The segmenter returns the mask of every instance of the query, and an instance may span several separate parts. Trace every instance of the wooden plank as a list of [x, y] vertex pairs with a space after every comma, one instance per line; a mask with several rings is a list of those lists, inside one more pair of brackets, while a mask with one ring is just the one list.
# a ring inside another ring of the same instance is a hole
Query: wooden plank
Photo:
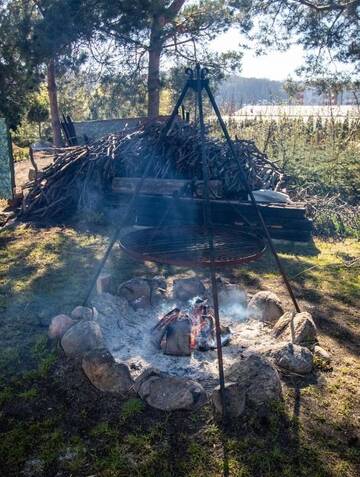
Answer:
[[[136, 202], [136, 206], [137, 210], [148, 210], [152, 211], [158, 208], [162, 211], [166, 210], [170, 208], [175, 209], [184, 210], [187, 215], [197, 215], [202, 212], [203, 201], [200, 199], [183, 197], [174, 199], [173, 197], [155, 196], [139, 196]], [[254, 220], [255, 213], [253, 205], [249, 202], [245, 201], [236, 201], [214, 200], [211, 203], [211, 208], [214, 219], [220, 218], [226, 215], [228, 221], [232, 222], [241, 215]], [[292, 206], [283, 206], [264, 204], [258, 204], [264, 218], [304, 218], [305, 216], [305, 208]]]
[[[275, 239], [282, 239], [292, 241], [306, 242], [311, 240], [311, 230], [306, 230], [279, 228], [269, 226], [268, 229], [271, 237]], [[147, 226], [151, 227], [161, 225], [161, 220], [156, 221], [153, 217], [147, 216], [142, 216], [137, 218], [137, 225]], [[259, 234], [260, 236], [264, 236], [264, 230], [260, 227], [251, 227], [244, 226], [242, 231], [246, 232]], [[179, 230], [181, 233], [181, 226], [185, 224], [183, 220], [169, 222], [165, 225], [179, 225]], [[188, 225], [191, 223], [187, 222], [185, 223]]]
[[[196, 197], [203, 197], [204, 181], [197, 181], [173, 179], [164, 179], [148, 178], [145, 179], [141, 189], [141, 194], [145, 195], [166, 196], [172, 196], [175, 194], [182, 194], [192, 196], [194, 193]], [[127, 194], [133, 194], [141, 178], [115, 177], [112, 182], [112, 191], [116, 193]], [[210, 198], [223, 198], [223, 190], [222, 181], [218, 180], [213, 180], [209, 181]]]

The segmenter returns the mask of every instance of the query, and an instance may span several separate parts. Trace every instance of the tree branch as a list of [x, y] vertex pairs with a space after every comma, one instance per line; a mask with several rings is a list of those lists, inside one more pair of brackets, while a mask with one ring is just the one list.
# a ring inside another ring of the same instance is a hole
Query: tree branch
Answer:
[[186, 0], [173, 0], [172, 2], [166, 10], [166, 17], [168, 18], [168, 22], [169, 21], [175, 17], [179, 12], [184, 4]]
[[335, 10], [344, 10], [350, 7], [356, 6], [360, 5], [360, 0], [354, 0], [344, 3], [331, 3], [323, 5], [320, 5], [307, 0], [293, 0], [296, 2], [294, 3], [299, 3], [310, 8], [315, 10], [319, 12]]

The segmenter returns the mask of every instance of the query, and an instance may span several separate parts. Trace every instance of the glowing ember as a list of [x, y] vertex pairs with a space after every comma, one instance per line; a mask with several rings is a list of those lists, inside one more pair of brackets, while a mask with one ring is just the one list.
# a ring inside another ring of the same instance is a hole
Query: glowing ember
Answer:
[[[187, 311], [183, 311], [178, 308], [175, 308], [163, 316], [155, 326], [152, 331], [153, 342], [167, 354], [180, 355], [189, 355], [194, 350], [205, 351], [216, 348], [216, 341], [214, 311], [204, 300], [197, 300]], [[230, 329], [227, 327], [221, 330], [222, 345], [226, 345], [230, 339]]]

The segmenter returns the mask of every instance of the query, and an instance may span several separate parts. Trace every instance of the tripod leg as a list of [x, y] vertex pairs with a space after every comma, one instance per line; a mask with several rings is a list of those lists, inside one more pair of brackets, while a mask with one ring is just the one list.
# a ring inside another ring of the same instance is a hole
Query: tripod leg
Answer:
[[221, 114], [214, 97], [208, 84], [206, 84], [205, 88], [222, 130], [232, 155], [238, 164], [239, 166], [240, 176], [246, 191], [250, 197], [253, 206], [259, 219], [261, 225], [263, 229], [271, 251], [273, 255], [282, 278], [291, 299], [297, 312], [300, 313], [300, 308], [297, 301], [288, 278], [277, 253], [266, 224], [251, 189], [248, 184], [247, 179], [243, 171], [242, 166], [238, 158], [231, 139], [226, 126], [221, 116]]
[[113, 236], [103, 257], [97, 268], [88, 290], [84, 300], [84, 306], [86, 306], [97, 281], [115, 243], [118, 238], [121, 231], [125, 226], [128, 222], [131, 216], [134, 206], [144, 182], [154, 162], [154, 155], [147, 164], [141, 179], [137, 184], [131, 199], [128, 205], [125, 215], [122, 219], [120, 223], [116, 228], [114, 232]]
[[[125, 216], [115, 230], [113, 236], [103, 257], [97, 268], [84, 300], [84, 306], [86, 306], [97, 281], [115, 243], [118, 238], [121, 231], [128, 222], [130, 218], [136, 201], [143, 185], [145, 179], [148, 175], [154, 162], [154, 155], [148, 163], [140, 180], [137, 184], [132, 197], [129, 203]], [[163, 129], [161, 136], [167, 135], [170, 130], [179, 108], [189, 88], [189, 82], [187, 81], [171, 115]]]
[[181, 93], [173, 110], [164, 128], [163, 133], [166, 136], [169, 132], [171, 128], [180, 107], [181, 106], [184, 99], [189, 88], [189, 81], [187, 81]]
[[221, 337], [221, 332], [219, 312], [218, 293], [216, 278], [215, 265], [213, 233], [210, 204], [209, 183], [209, 170], [206, 150], [204, 117], [203, 113], [202, 92], [201, 81], [199, 72], [198, 70], [197, 93], [198, 106], [200, 129], [200, 135], [201, 155], [203, 175], [204, 185], [204, 195], [205, 200], [203, 201], [204, 213], [204, 220], [205, 230], [207, 231], [209, 246], [210, 263], [211, 285], [214, 309], [215, 326], [219, 375], [220, 393], [222, 408], [222, 415], [224, 419], [226, 417], [225, 388], [225, 383], [222, 348]]

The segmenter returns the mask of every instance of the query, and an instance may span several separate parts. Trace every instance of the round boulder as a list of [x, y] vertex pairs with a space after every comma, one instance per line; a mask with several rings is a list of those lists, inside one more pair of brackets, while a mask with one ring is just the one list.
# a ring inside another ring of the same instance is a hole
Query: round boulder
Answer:
[[103, 348], [103, 337], [99, 324], [93, 321], [82, 321], [73, 325], [63, 336], [61, 342], [62, 347], [65, 353], [69, 357], [80, 358], [87, 352], [93, 349]]
[[147, 279], [141, 278], [135, 278], [127, 281], [123, 283], [119, 286], [118, 293], [119, 296], [126, 299], [128, 302], [135, 310], [148, 307], [151, 305], [151, 288]]
[[69, 316], [64, 314], [60, 314], [52, 318], [50, 325], [49, 324], [48, 336], [53, 339], [61, 339], [65, 333], [69, 330], [69, 328], [73, 326], [76, 322], [69, 317]]
[[71, 317], [75, 320], [92, 320], [94, 317], [94, 309], [89, 307], [82, 306], [78, 306], [73, 309], [71, 313]]
[[313, 367], [313, 356], [311, 352], [306, 348], [292, 343], [289, 343], [277, 350], [272, 354], [274, 361], [275, 365], [281, 369], [300, 374], [307, 374], [311, 372]]
[[95, 349], [85, 354], [82, 360], [82, 368], [89, 380], [95, 387], [101, 391], [125, 395], [130, 391], [133, 385], [133, 381], [130, 374], [128, 366], [122, 363], [117, 363], [107, 349]]
[[185, 379], [171, 376], [152, 368], [148, 368], [135, 382], [135, 389], [141, 398], [154, 408], [165, 411], [181, 410], [191, 410], [196, 409], [203, 405], [207, 400], [207, 396], [203, 387], [197, 382], [189, 379]]
[[226, 372], [226, 377], [228, 381], [235, 382], [241, 386], [246, 400], [246, 407], [258, 409], [264, 409], [274, 400], [281, 400], [282, 396], [282, 389], [279, 375], [276, 369], [269, 360], [259, 354], [253, 353], [240, 355], [240, 359], [231, 366]]
[[[238, 383], [234, 382], [226, 382], [225, 385], [225, 398], [226, 416], [231, 417], [238, 417], [244, 413], [245, 409], [246, 399], [246, 395], [245, 391], [242, 386]], [[223, 410], [220, 386], [217, 386], [214, 390], [211, 397], [213, 405], [218, 413], [222, 415], [222, 408]]]
[[266, 291], [260, 291], [254, 295], [248, 304], [247, 313], [250, 318], [254, 318], [268, 323], [274, 323], [283, 315], [284, 311], [280, 300], [277, 295], [272, 292]]
[[189, 300], [198, 296], [202, 297], [205, 293], [205, 288], [201, 280], [196, 277], [191, 278], [181, 279], [174, 280], [173, 287], [173, 295], [175, 299], [180, 301], [185, 302]]

